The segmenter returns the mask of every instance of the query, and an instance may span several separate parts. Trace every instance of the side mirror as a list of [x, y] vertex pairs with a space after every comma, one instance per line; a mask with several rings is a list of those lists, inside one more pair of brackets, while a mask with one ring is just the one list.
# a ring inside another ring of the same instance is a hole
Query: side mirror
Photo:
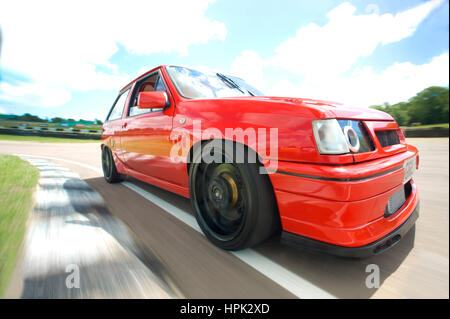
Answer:
[[143, 92], [139, 93], [138, 98], [138, 102], [137, 102], [139, 110], [140, 109], [162, 109], [169, 105], [169, 101], [166, 92], [162, 91], [151, 91], [149, 92]]

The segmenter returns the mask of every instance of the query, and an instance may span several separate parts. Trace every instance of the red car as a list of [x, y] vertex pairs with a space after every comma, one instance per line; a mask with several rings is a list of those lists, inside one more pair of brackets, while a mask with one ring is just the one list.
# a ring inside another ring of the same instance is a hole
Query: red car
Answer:
[[239, 78], [212, 72], [203, 72], [179, 66], [159, 66], [132, 81], [121, 90], [103, 126], [102, 147], [102, 166], [106, 182], [117, 182], [127, 175], [189, 198], [201, 229], [214, 244], [227, 250], [237, 250], [256, 245], [279, 231], [283, 240], [304, 248], [345, 256], [362, 257], [380, 253], [396, 244], [414, 225], [419, 213], [419, 200], [417, 188], [412, 177], [419, 164], [418, 150], [407, 143], [401, 130], [390, 114], [370, 109], [352, 108], [331, 102], [298, 98], [268, 97]]

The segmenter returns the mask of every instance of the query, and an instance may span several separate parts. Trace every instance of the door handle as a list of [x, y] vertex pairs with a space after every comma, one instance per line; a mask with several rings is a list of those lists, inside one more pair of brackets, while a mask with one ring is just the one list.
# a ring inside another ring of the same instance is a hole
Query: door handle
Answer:
[[122, 128], [126, 128], [128, 124], [125, 122], [122, 126]]

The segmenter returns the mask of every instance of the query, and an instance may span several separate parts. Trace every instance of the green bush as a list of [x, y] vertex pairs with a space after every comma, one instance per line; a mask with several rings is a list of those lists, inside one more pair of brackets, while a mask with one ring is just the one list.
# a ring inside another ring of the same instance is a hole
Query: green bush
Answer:
[[449, 123], [449, 88], [443, 87], [432, 86], [420, 92], [415, 96], [411, 98], [406, 102], [402, 102], [392, 105], [386, 103], [382, 105], [375, 105], [370, 107], [372, 108], [389, 113], [401, 126], [406, 126], [414, 124], [424, 125], [442, 123]]

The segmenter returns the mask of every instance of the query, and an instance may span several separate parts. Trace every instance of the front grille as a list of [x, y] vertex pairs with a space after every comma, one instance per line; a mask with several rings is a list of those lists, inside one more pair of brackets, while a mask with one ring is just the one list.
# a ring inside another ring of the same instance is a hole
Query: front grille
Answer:
[[383, 130], [379, 131], [376, 131], [376, 135], [382, 147], [385, 147], [393, 145], [400, 144], [400, 141], [399, 136], [397, 130]]
[[407, 200], [411, 194], [412, 188], [410, 182], [409, 182], [404, 185], [405, 186], [390, 196], [388, 203], [385, 208], [384, 217], [389, 217], [400, 209]]

